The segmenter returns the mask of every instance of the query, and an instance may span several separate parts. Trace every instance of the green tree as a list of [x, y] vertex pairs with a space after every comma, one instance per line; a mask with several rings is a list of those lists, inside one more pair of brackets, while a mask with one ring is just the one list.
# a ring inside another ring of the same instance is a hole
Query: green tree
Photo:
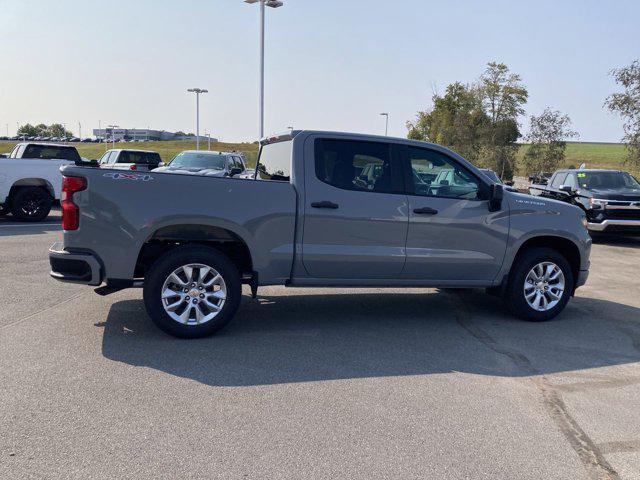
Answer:
[[471, 161], [476, 160], [482, 143], [482, 132], [488, 123], [488, 118], [484, 113], [477, 92], [472, 87], [456, 82], [447, 86], [444, 96], [434, 95], [432, 99], [434, 107], [429, 111], [418, 112], [415, 120], [407, 122], [408, 138], [427, 141], [447, 146]]
[[58, 137], [72, 137], [73, 133], [68, 130], [66, 130], [62, 124], [51, 124], [47, 129], [47, 136]]
[[520, 135], [518, 117], [523, 113], [528, 94], [518, 75], [511, 73], [505, 64], [491, 62], [476, 84], [472, 86], [456, 82], [447, 86], [444, 96], [433, 95], [433, 109], [418, 112], [414, 120], [407, 122], [408, 138], [429, 141], [447, 146], [474, 163], [491, 168], [500, 174], [502, 178], [510, 179], [513, 174]]
[[489, 122], [483, 136], [483, 143], [478, 160], [483, 165], [494, 170], [504, 179], [511, 179], [515, 170], [516, 155], [519, 147], [516, 142], [521, 135], [519, 130], [518, 117], [524, 113], [524, 106], [528, 98], [528, 92], [522, 83], [520, 76], [511, 72], [504, 63], [490, 62], [479, 80], [477, 89], [484, 111], [489, 118]]
[[563, 165], [565, 157], [566, 139], [578, 137], [577, 132], [571, 130], [571, 121], [568, 115], [546, 108], [540, 116], [530, 116], [530, 128], [526, 139], [530, 144], [528, 149], [524, 156], [524, 166], [527, 174], [543, 171], [553, 171]]
[[20, 126], [17, 131], [18, 136], [35, 136], [39, 135], [38, 129], [32, 125], [28, 123], [27, 124]]
[[624, 120], [624, 134], [623, 141], [626, 143], [628, 151], [627, 162], [634, 166], [636, 169], [640, 169], [640, 60], [635, 60], [629, 66], [618, 69], [614, 69], [611, 73], [617, 83], [623, 87], [625, 91], [612, 94], [606, 100], [605, 105], [610, 111], [619, 113]]
[[71, 131], [67, 130], [60, 124], [53, 124], [49, 126], [41, 123], [35, 126], [28, 123], [18, 128], [18, 136], [33, 136], [65, 137], [72, 137], [73, 133]]

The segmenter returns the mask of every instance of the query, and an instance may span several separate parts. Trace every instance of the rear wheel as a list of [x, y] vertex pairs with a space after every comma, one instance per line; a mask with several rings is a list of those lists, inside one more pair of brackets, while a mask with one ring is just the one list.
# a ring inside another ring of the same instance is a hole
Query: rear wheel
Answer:
[[520, 255], [509, 277], [505, 299], [509, 308], [518, 316], [528, 321], [543, 321], [552, 319], [564, 309], [573, 291], [574, 281], [572, 270], [566, 258], [553, 249], [540, 247], [528, 250]]
[[225, 326], [235, 315], [241, 299], [241, 280], [237, 268], [225, 255], [214, 249], [202, 246], [185, 246], [168, 252], [153, 264], [145, 276], [144, 299], [147, 311], [153, 322], [162, 330], [171, 335], [183, 338], [197, 338], [211, 335]]
[[50, 212], [53, 200], [49, 192], [42, 188], [38, 187], [24, 187], [19, 189], [12, 195], [11, 202], [11, 212], [16, 219], [27, 222], [35, 222], [43, 220], [47, 217]]

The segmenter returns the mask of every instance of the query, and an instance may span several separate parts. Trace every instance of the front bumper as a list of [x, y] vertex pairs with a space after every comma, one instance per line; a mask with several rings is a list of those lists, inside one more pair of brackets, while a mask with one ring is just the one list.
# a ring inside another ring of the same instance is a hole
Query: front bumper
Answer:
[[56, 242], [49, 248], [49, 257], [51, 268], [50, 275], [59, 281], [97, 286], [102, 283], [102, 268], [100, 262], [96, 256], [90, 253], [70, 252], [64, 250], [62, 242]]
[[590, 221], [587, 225], [588, 230], [598, 232], [603, 232], [608, 229], [610, 230], [623, 231], [627, 229], [635, 231], [640, 231], [640, 220], [607, 219], [606, 219], [599, 223], [591, 222]]
[[589, 272], [589, 270], [580, 270], [578, 274], [578, 276], [576, 280], [575, 287], [576, 288], [580, 287], [586, 284], [588, 278]]

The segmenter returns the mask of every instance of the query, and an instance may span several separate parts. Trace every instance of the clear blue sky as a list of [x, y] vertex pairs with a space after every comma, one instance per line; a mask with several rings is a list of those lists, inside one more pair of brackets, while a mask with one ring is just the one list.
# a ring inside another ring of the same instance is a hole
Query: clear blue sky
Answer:
[[[430, 104], [432, 82], [441, 92], [450, 81], [475, 81], [488, 61], [502, 61], [521, 76], [530, 93], [527, 115], [540, 113], [546, 105], [570, 115], [582, 141], [618, 141], [622, 134], [621, 120], [601, 108], [606, 96], [617, 88], [608, 75], [610, 69], [628, 64], [640, 55], [640, 1], [514, 1], [349, 0], [286, 0], [283, 8], [267, 10], [266, 133], [293, 127], [382, 133], [385, 123], [379, 112], [390, 111], [390, 135], [406, 136], [405, 122]], [[0, 132], [4, 135], [6, 122], [13, 133], [17, 122], [65, 122], [75, 133], [81, 120], [84, 134], [101, 123], [117, 122], [120, 126], [195, 131], [195, 100], [184, 90], [194, 86], [209, 88], [201, 103], [201, 126], [226, 141], [253, 140], [257, 137], [258, 7], [235, 0], [58, 0], [0, 0]], [[525, 130], [529, 119], [521, 118]]]

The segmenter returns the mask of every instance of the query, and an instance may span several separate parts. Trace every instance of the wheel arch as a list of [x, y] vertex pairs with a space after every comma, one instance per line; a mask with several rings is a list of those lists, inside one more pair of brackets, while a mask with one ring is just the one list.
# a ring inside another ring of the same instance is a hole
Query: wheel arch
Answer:
[[571, 240], [565, 237], [550, 235], [539, 235], [527, 239], [520, 245], [515, 255], [509, 271], [510, 274], [518, 261], [524, 253], [532, 248], [541, 247], [551, 248], [564, 256], [570, 264], [573, 276], [575, 282], [579, 274], [581, 262], [581, 257], [580, 250], [577, 244]]
[[150, 234], [140, 248], [136, 262], [134, 277], [143, 278], [148, 268], [155, 259], [173, 249], [189, 244], [210, 246], [226, 254], [236, 266], [241, 275], [249, 274], [253, 276], [253, 260], [248, 243], [236, 232], [227, 228], [213, 225], [189, 224], [177, 224], [160, 227]]
[[35, 187], [44, 188], [48, 192], [52, 199], [56, 199], [55, 190], [51, 182], [46, 179], [42, 178], [34, 177], [28, 178], [23, 178], [13, 183], [10, 189], [9, 194], [9, 199], [11, 199], [17, 190], [26, 187]]

